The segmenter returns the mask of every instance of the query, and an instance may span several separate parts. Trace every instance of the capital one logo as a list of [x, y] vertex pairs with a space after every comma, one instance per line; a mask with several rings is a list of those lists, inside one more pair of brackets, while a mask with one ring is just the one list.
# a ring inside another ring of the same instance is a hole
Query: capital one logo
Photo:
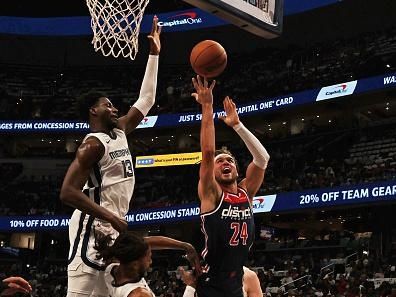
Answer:
[[169, 21], [162, 21], [158, 22], [158, 26], [169, 27], [183, 25], [191, 25], [198, 24], [202, 23], [202, 19], [198, 17], [197, 13], [193, 11], [187, 11], [189, 12], [185, 12], [175, 15], [171, 16], [167, 18]]
[[325, 100], [334, 98], [339, 97], [350, 95], [354, 93], [357, 83], [356, 79], [355, 81], [352, 81], [339, 84], [330, 86], [323, 87], [318, 94], [316, 100], [317, 101]]
[[339, 94], [347, 92], [347, 84], [342, 84], [337, 86], [332, 90], [328, 91], [324, 94], [328, 95]]
[[252, 205], [253, 207], [253, 211], [254, 213], [269, 212], [271, 211], [276, 200], [277, 195], [275, 194], [271, 195], [261, 196], [254, 197]]
[[253, 209], [257, 209], [263, 207], [264, 207], [265, 203], [265, 201], [264, 197], [255, 197], [253, 201]]
[[147, 116], [149, 117], [144, 117], [144, 118], [139, 124], [137, 128], [149, 128], [154, 127], [155, 124], [157, 120], [158, 116]]

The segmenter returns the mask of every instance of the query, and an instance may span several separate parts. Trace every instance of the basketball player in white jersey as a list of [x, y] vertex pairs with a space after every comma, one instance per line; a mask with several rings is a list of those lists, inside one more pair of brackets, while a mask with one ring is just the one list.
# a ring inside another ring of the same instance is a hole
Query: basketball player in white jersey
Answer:
[[149, 287], [144, 277], [151, 264], [151, 250], [172, 249], [185, 250], [187, 258], [198, 273], [200, 270], [199, 257], [192, 245], [188, 243], [161, 236], [152, 236], [143, 238], [130, 232], [119, 234], [113, 245], [109, 246], [109, 236], [99, 239], [96, 247], [99, 252], [99, 257], [103, 258], [106, 263], [111, 262], [107, 267], [105, 271], [105, 282], [108, 289], [109, 296], [114, 297], [156, 297]]
[[[263, 294], [258, 276], [254, 271], [250, 269], [243, 265], [243, 297], [263, 297]], [[180, 272], [181, 280], [186, 284], [186, 288], [183, 297], [195, 297], [195, 293], [196, 279], [193, 273], [189, 271], [185, 271], [181, 266], [178, 270], [179, 274]]]
[[60, 197], [63, 202], [75, 208], [69, 226], [69, 234], [70, 246], [68, 262], [68, 290], [67, 297], [108, 296], [107, 290], [103, 279], [105, 267], [103, 261], [97, 260], [94, 248], [95, 238], [95, 233], [108, 234], [116, 238], [119, 232], [127, 230], [127, 223], [124, 218], [129, 208], [129, 203], [133, 193], [135, 181], [131, 155], [128, 146], [126, 135], [135, 129], [147, 114], [154, 103], [156, 91], [159, 53], [161, 48], [160, 37], [161, 29], [158, 25], [158, 18], [154, 16], [152, 30], [148, 37], [150, 42], [150, 53], [138, 100], [134, 104], [125, 116], [118, 118], [118, 111], [104, 94], [92, 92], [82, 98], [81, 105], [83, 114], [88, 118], [91, 132], [86, 136], [78, 149], [74, 160], [67, 171], [61, 190]]

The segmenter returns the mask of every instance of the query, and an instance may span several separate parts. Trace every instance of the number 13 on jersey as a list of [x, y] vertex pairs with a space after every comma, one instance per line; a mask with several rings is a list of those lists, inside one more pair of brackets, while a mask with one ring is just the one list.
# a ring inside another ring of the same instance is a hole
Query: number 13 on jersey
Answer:
[[124, 172], [124, 178], [130, 177], [134, 175], [132, 164], [133, 163], [129, 160], [124, 160], [122, 161]]

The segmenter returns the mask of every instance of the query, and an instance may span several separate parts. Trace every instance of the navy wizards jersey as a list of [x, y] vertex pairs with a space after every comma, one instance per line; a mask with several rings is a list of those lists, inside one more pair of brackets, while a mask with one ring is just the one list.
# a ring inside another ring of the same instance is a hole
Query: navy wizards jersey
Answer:
[[223, 192], [221, 200], [217, 208], [210, 212], [201, 214], [201, 231], [203, 232], [205, 241], [205, 247], [201, 254], [205, 261], [204, 272], [210, 275], [216, 274], [223, 272], [241, 272], [247, 259], [249, 250], [253, 243], [255, 230], [254, 226], [253, 211], [246, 191], [238, 186], [237, 194]]

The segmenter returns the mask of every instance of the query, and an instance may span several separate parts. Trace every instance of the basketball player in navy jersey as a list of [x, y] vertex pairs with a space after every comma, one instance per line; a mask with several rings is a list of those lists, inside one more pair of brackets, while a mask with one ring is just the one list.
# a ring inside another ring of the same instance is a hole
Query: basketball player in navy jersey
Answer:
[[127, 230], [127, 223], [124, 218], [129, 209], [129, 205], [133, 192], [135, 181], [131, 155], [128, 146], [126, 135], [136, 128], [150, 110], [154, 103], [156, 91], [158, 66], [158, 58], [161, 47], [160, 36], [161, 29], [158, 25], [158, 18], [154, 16], [152, 30], [148, 37], [150, 41], [150, 53], [138, 100], [134, 104], [125, 116], [118, 118], [118, 111], [104, 94], [92, 92], [83, 97], [81, 101], [82, 115], [88, 117], [91, 132], [84, 139], [77, 151], [76, 157], [69, 167], [63, 182], [60, 195], [62, 201], [76, 209], [73, 214], [69, 224], [69, 234], [70, 246], [68, 262], [68, 290], [67, 297], [109, 296], [103, 279], [105, 267], [103, 261], [96, 259], [97, 252], [94, 248], [95, 242], [95, 234], [110, 235], [115, 239], [120, 232]]
[[252, 200], [263, 182], [265, 170], [269, 159], [267, 151], [259, 141], [240, 121], [237, 113], [236, 106], [230, 98], [226, 97], [223, 102], [226, 116], [222, 118], [225, 124], [233, 128], [243, 141], [252, 155], [253, 160], [248, 166], [245, 177], [239, 184], [237, 183], [238, 173], [236, 160], [230, 152], [225, 150], [215, 150], [215, 132], [213, 116], [213, 96], [212, 91], [215, 85], [215, 80], [209, 86], [207, 80], [198, 77], [192, 79], [196, 93], [191, 94], [202, 107], [202, 117], [200, 137], [202, 156], [199, 175], [198, 194], [201, 201], [201, 229], [205, 238], [205, 248], [201, 254], [207, 264], [203, 268], [203, 274], [199, 277], [196, 290], [198, 297], [243, 297], [242, 287], [243, 265], [247, 259], [249, 250], [254, 240], [254, 224], [252, 206]]

